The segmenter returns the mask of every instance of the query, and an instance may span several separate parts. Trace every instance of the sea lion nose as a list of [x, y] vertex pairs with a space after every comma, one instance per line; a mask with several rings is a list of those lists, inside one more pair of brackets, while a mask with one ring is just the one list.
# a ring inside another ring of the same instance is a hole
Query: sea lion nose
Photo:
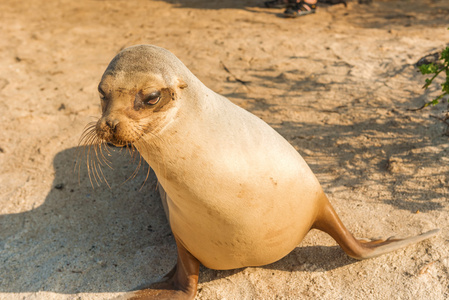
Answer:
[[106, 125], [110, 127], [113, 130], [115, 130], [119, 122], [117, 119], [107, 119], [105, 123], [106, 123]]

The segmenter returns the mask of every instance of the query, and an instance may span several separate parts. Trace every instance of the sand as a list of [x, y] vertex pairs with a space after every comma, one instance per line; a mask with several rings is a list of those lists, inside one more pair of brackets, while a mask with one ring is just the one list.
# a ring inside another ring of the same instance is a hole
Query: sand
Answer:
[[126, 182], [137, 166], [125, 151], [111, 151], [114, 170], [103, 168], [110, 187], [105, 182], [91, 185], [85, 165], [85, 156], [78, 157], [78, 141], [85, 125], [100, 116], [97, 84], [110, 59], [124, 47], [139, 44], [155, 44], [174, 52], [207, 86], [266, 121], [288, 140], [309, 163], [345, 224], [357, 237], [408, 236], [436, 228], [443, 229], [437, 237], [384, 256], [360, 262], [347, 257], [330, 237], [313, 230], [292, 253], [272, 265], [228, 271], [218, 271], [201, 268], [197, 299], [443, 299], [449, 297], [449, 139], [443, 135], [447, 126], [438, 119], [444, 116], [446, 104], [416, 112], [407, 110], [420, 106], [437, 94], [438, 84], [427, 91], [421, 90], [425, 77], [419, 74], [414, 64], [423, 56], [441, 50], [449, 41], [449, 4], [446, 0], [378, 1], [366, 6], [351, 0], [347, 6], [320, 6], [316, 14], [296, 19], [281, 18], [282, 9], [263, 9], [261, 1], [213, 1], [197, 0], [175, 1], [91, 1], [1, 0], [0, 8], [0, 299], [110, 299], [138, 286], [158, 279], [173, 267], [176, 257], [176, 248], [156, 190], [154, 173], [145, 181], [148, 168], [143, 166], [136, 177]]

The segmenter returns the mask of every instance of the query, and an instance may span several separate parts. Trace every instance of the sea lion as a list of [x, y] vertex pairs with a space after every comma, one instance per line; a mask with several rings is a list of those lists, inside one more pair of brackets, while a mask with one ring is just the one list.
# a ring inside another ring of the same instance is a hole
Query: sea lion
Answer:
[[113, 58], [103, 75], [98, 88], [101, 96], [102, 116], [88, 131], [84, 138], [90, 141], [98, 139], [103, 143], [111, 143], [117, 146], [133, 145], [153, 169], [157, 177], [161, 199], [178, 248], [177, 264], [164, 281], [125, 295], [126, 299], [193, 299], [196, 293], [200, 263], [209, 268], [221, 270], [270, 264], [284, 257], [296, 247], [311, 229], [319, 229], [331, 235], [348, 255], [356, 259], [365, 259], [377, 256], [423, 240], [435, 235], [438, 229], [411, 238], [368, 241], [355, 239], [341, 222], [310, 168], [297, 151], [280, 135], [262, 120], [209, 89], [196, 78], [179, 59], [165, 49], [148, 45], [139, 45], [125, 49]]

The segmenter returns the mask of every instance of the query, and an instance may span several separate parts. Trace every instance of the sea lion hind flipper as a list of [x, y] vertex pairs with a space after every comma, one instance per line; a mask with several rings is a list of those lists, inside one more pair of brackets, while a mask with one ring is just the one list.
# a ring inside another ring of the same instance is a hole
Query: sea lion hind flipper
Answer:
[[358, 242], [362, 244], [363, 247], [372, 250], [360, 259], [365, 259], [374, 257], [403, 248], [409, 245], [414, 244], [429, 238], [436, 235], [441, 229], [433, 229], [433, 230], [414, 236], [409, 237], [401, 239], [396, 239], [390, 238], [383, 240], [383, 239], [367, 241], [363, 239], [359, 239]]
[[313, 224], [312, 228], [326, 232], [334, 238], [344, 251], [351, 257], [360, 260], [371, 258], [403, 248], [409, 245], [414, 244], [429, 238], [437, 234], [441, 229], [435, 229], [419, 235], [401, 239], [392, 238], [375, 240], [357, 239], [348, 231], [341, 221], [325, 195], [323, 195], [321, 210], [318, 214], [317, 218]]

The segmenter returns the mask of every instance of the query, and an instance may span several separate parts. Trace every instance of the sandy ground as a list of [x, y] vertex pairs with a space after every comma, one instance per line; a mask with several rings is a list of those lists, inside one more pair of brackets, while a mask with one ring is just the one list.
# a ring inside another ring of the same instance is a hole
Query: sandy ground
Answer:
[[198, 299], [443, 299], [449, 297], [449, 139], [442, 135], [446, 127], [436, 117], [441, 117], [444, 105], [416, 112], [406, 110], [421, 105], [435, 93], [437, 86], [426, 92], [421, 89], [424, 79], [413, 66], [422, 56], [442, 49], [449, 41], [449, 3], [445, 0], [375, 1], [372, 5], [361, 5], [353, 1], [347, 6], [319, 7], [317, 14], [293, 20], [281, 18], [282, 9], [261, 8], [262, 1], [215, 1], [197, 0], [175, 1], [93, 1], [39, 0], [29, 1], [1, 0], [0, 8], [0, 299], [110, 299], [142, 284], [157, 280], [175, 264], [176, 248], [155, 188], [153, 173], [141, 189], [148, 168], [141, 169], [136, 178], [124, 183], [135, 168], [125, 153], [113, 152], [114, 170], [104, 169], [111, 189], [104, 183], [91, 185], [82, 158], [80, 171], [74, 171], [78, 141], [85, 125], [99, 116], [98, 82], [109, 61], [120, 49], [135, 44], [154, 44], [171, 50], [208, 86], [266, 121], [291, 142], [311, 166], [347, 227], [358, 237], [401, 236], [412, 235], [438, 227], [442, 229], [439, 236], [388, 255], [360, 262], [348, 258], [328, 235], [313, 230], [288, 257], [268, 266], [219, 272], [201, 267]]

